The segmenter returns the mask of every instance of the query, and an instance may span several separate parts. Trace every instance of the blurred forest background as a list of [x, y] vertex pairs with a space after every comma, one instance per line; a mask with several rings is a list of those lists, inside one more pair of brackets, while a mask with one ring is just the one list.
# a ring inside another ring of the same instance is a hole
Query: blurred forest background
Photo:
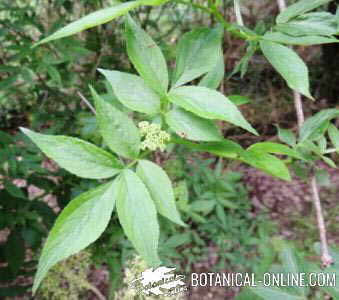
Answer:
[[[42, 154], [18, 129], [20, 125], [44, 133], [77, 136], [97, 144], [101, 143], [95, 118], [81, 99], [79, 92], [90, 100], [88, 85], [92, 85], [107, 97], [114, 97], [112, 90], [96, 69], [100, 67], [135, 73], [127, 58], [122, 33], [121, 20], [114, 21], [73, 36], [32, 48], [32, 44], [72, 21], [91, 12], [114, 4], [109, 0], [1, 0], [0, 5], [0, 277], [0, 299], [31, 299], [30, 289], [42, 244], [58, 213], [75, 196], [95, 186], [97, 182], [76, 177], [59, 168]], [[177, 204], [189, 228], [184, 229], [168, 223], [162, 229], [160, 256], [167, 266], [177, 266], [179, 272], [188, 275], [192, 272], [253, 272], [261, 274], [277, 261], [282, 237], [289, 241], [301, 256], [317, 260], [313, 244], [319, 240], [308, 185], [299, 178], [291, 183], [280, 181], [242, 164], [204, 154], [193, 154], [180, 146], [176, 155], [169, 152], [154, 155], [154, 159], [164, 167], [175, 183]], [[127, 289], [127, 284], [144, 268], [113, 214], [110, 224], [101, 238], [85, 250], [52, 269], [35, 299], [134, 299]], [[259, 141], [276, 140], [276, 125], [297, 131], [292, 95], [284, 82], [263, 57], [254, 53], [249, 62], [247, 73], [242, 77], [236, 66], [247, 51], [245, 42], [232, 37], [226, 32], [224, 38], [225, 77], [219, 89], [226, 95], [240, 95], [241, 109], [247, 119], [262, 135], [254, 136], [225, 124], [223, 130], [224, 136], [246, 146]], [[168, 61], [175, 61], [175, 43], [182, 34], [198, 26], [214, 27], [217, 21], [198, 7], [206, 0], [175, 0], [158, 7], [143, 7], [134, 11], [134, 16], [161, 47]], [[305, 114], [309, 115], [324, 108], [337, 106], [339, 94], [339, 48], [337, 43], [326, 46], [298, 47], [298, 52], [310, 67], [312, 92], [317, 101], [305, 101]], [[323, 165], [324, 173], [318, 177], [331, 246], [339, 242], [339, 209], [338, 202], [339, 172], [335, 170], [328, 173]], [[247, 26], [262, 32], [273, 23], [279, 8], [275, 0], [242, 1], [244, 20]], [[201, 288], [189, 290], [189, 299], [242, 299], [238, 288]], [[222, 0], [219, 6], [225, 18], [235, 23], [233, 0]], [[325, 299], [324, 291], [314, 291], [314, 299]], [[334, 12], [337, 4], [334, 0], [327, 9]]]

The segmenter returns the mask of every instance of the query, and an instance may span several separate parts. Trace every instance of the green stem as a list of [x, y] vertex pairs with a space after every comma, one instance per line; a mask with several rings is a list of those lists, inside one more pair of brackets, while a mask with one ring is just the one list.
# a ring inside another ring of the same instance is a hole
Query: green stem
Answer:
[[228, 32], [234, 36], [242, 39], [247, 40], [249, 39], [249, 36], [243, 32], [239, 31], [239, 29], [235, 27], [230, 23], [225, 20], [223, 16], [220, 12], [217, 7], [214, 3], [213, 0], [208, 0], [208, 1], [210, 8], [211, 13], [215, 16], [217, 20], [221, 23]]
[[235, 37], [240, 38], [246, 40], [251, 40], [254, 38], [249, 36], [246, 33], [239, 31], [239, 29], [235, 27], [230, 23], [225, 20], [223, 16], [220, 12], [217, 7], [212, 0], [208, 0], [209, 4], [209, 8], [198, 4], [196, 4], [182, 0], [176, 0], [174, 1], [181, 4], [190, 5], [195, 8], [200, 9], [210, 14], [214, 15], [218, 22], [222, 24], [226, 31], [227, 31], [232, 35]]
[[128, 169], [135, 165], [138, 161], [146, 156], [152, 152], [150, 151], [145, 151], [145, 152], [141, 154], [138, 158], [134, 160], [126, 166], [126, 169]]

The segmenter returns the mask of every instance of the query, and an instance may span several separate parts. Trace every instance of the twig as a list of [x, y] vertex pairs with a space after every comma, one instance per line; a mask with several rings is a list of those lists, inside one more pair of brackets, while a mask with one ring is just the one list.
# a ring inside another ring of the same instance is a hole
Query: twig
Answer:
[[97, 299], [102, 300], [107, 300], [105, 296], [103, 295], [99, 289], [86, 279], [81, 277], [77, 274], [72, 272], [65, 272], [64, 274], [66, 279], [70, 282], [74, 282], [78, 283], [80, 287], [87, 289], [91, 291], [96, 295]]
[[81, 99], [92, 112], [95, 116], [96, 114], [95, 108], [91, 105], [91, 104], [84, 96], [83, 94], [78, 91], [77, 92], [78, 95]]
[[94, 65], [91, 72], [91, 76], [94, 77], [103, 57], [105, 48], [106, 42], [103, 42], [99, 54], [97, 57]]
[[88, 287], [98, 298], [100, 300], [106, 300], [106, 297], [101, 293], [99, 289], [97, 289], [94, 285], [90, 284], [89, 283]]
[[332, 257], [329, 252], [327, 239], [326, 234], [326, 227], [323, 216], [320, 198], [319, 196], [319, 192], [317, 187], [316, 178], [314, 174], [312, 174], [311, 179], [311, 184], [312, 194], [316, 211], [317, 215], [318, 228], [319, 230], [321, 245], [321, 260], [324, 267], [331, 265], [334, 261]]
[[222, 24], [226, 31], [227, 31], [232, 35], [236, 37], [244, 40], [248, 40], [248, 35], [239, 30], [239, 29], [231, 24], [231, 23], [227, 22], [221, 13], [218, 9], [218, 7], [214, 4], [213, 0], [208, 0], [209, 6], [210, 7], [206, 7], [201, 5], [195, 4], [190, 3], [192, 2], [181, 0], [175, 0], [175, 2], [182, 4], [189, 5], [193, 7], [204, 11], [215, 16], [216, 19]]
[[239, 0], [234, 0], [234, 8], [237, 22], [239, 26], [244, 26], [244, 23], [242, 17], [240, 5]]
[[208, 0], [209, 5], [211, 13], [215, 16], [218, 21], [224, 26], [225, 30], [226, 30], [231, 34], [236, 37], [246, 40], [248, 39], [248, 36], [230, 23], [226, 21], [222, 14], [221, 13], [218, 9], [218, 8], [213, 1], [214, 0]]
[[279, 9], [280, 12], [286, 9], [286, 4], [285, 0], [277, 0], [277, 2]]
[[303, 109], [302, 105], [301, 94], [296, 91], [293, 91], [294, 104], [297, 116], [297, 118], [299, 132], [304, 122], [304, 116]]
[[[324, 220], [319, 193], [318, 189], [315, 175], [312, 170], [310, 186], [312, 192], [313, 202], [315, 207], [318, 227], [321, 245], [321, 260], [324, 267], [327, 267], [333, 263], [333, 259], [329, 253], [328, 244], [326, 233], [326, 226]], [[298, 123], [299, 133], [304, 121], [304, 114], [302, 105], [301, 96], [297, 91], [293, 91], [294, 99], [294, 103], [296, 111]], [[285, 0], [277, 0], [280, 12], [286, 8], [286, 4]]]

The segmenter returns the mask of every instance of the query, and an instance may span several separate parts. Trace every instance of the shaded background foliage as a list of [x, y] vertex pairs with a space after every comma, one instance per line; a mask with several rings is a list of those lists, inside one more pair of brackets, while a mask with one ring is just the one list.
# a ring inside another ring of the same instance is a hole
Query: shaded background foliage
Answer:
[[[96, 120], [78, 95], [79, 90], [87, 97], [89, 83], [114, 101], [113, 91], [96, 71], [97, 67], [134, 72], [132, 65], [127, 60], [120, 21], [115, 21], [89, 30], [77, 35], [32, 48], [32, 44], [73, 20], [99, 9], [113, 4], [111, 0], [48, 0], [23, 1], [3, 0], [0, 4], [0, 239], [0, 297], [11, 297], [26, 293], [31, 288], [31, 277], [34, 273], [41, 244], [59, 211], [75, 196], [95, 185], [92, 181], [77, 178], [60, 169], [42, 155], [17, 129], [20, 125], [51, 134], [60, 132], [90, 140], [97, 144], [102, 142], [97, 132]], [[163, 247], [159, 250], [162, 259], [170, 265], [176, 264], [180, 270], [210, 271], [213, 267], [217, 270], [259, 272], [272, 262], [276, 254], [259, 245], [267, 243], [278, 232], [284, 234], [297, 223], [300, 230], [292, 239], [312, 233], [307, 241], [297, 246], [308, 255], [312, 255], [311, 245], [316, 241], [315, 226], [308, 216], [301, 218], [294, 216], [287, 221], [289, 212], [283, 213], [273, 205], [263, 202], [262, 191], [252, 178], [261, 178], [263, 182], [270, 180], [263, 175], [252, 172], [235, 163], [219, 160], [210, 156], [188, 154], [183, 147], [177, 156], [155, 154], [154, 159], [163, 165], [176, 183], [176, 195], [179, 207], [190, 228], [179, 233], [173, 225], [162, 219], [166, 229], [161, 238]], [[248, 96], [251, 103], [242, 107], [247, 118], [261, 133], [260, 137], [243, 134], [237, 129], [223, 125], [223, 134], [245, 146], [261, 140], [274, 139], [276, 134], [275, 123], [287, 129], [295, 125], [295, 118], [291, 96], [283, 81], [261, 56], [253, 56], [247, 73], [242, 79], [239, 73], [231, 74], [246, 50], [245, 42], [232, 38], [226, 31], [223, 42], [226, 74], [220, 88], [223, 93]], [[192, 1], [190, 5], [184, 0], [177, 0], [158, 7], [143, 7], [136, 10], [134, 16], [161, 47], [170, 62], [175, 56], [175, 43], [184, 32], [201, 25], [214, 26], [217, 20], [198, 8], [206, 1]], [[120, 288], [125, 262], [134, 257], [130, 243], [126, 241], [117, 219], [113, 217], [105, 233], [89, 250], [91, 254], [91, 266], [85, 266], [90, 274], [96, 266], [105, 275], [102, 281], [81, 275], [78, 281], [89, 280], [113, 300], [115, 290]], [[299, 52], [310, 66], [314, 94], [320, 101], [308, 104], [306, 111], [313, 112], [336, 104], [338, 99], [338, 44], [308, 48], [300, 47]], [[244, 1], [244, 16], [246, 24], [260, 32], [270, 25], [278, 10], [275, 1]], [[234, 21], [233, 1], [225, 0], [220, 5], [226, 19]], [[79, 298], [93, 298], [93, 289], [82, 285], [82, 289], [69, 289]], [[337, 185], [330, 185], [324, 178], [330, 200], [335, 198]], [[308, 199], [302, 195], [297, 200], [302, 208], [307, 206]], [[337, 240], [337, 227], [330, 228], [331, 239]], [[336, 11], [336, 0], [329, 5], [329, 11]], [[279, 222], [272, 222], [272, 213], [279, 214]], [[326, 201], [325, 205], [337, 210], [332, 201]], [[217, 291], [211, 291], [215, 299], [223, 296]], [[67, 287], [67, 283], [61, 281], [55, 288]], [[273, 193], [270, 201], [280, 204]], [[203, 292], [192, 291], [192, 299]], [[330, 221], [336, 222], [337, 214], [333, 214]], [[237, 290], [231, 290], [228, 297], [233, 297]], [[245, 172], [244, 180], [239, 172]]]

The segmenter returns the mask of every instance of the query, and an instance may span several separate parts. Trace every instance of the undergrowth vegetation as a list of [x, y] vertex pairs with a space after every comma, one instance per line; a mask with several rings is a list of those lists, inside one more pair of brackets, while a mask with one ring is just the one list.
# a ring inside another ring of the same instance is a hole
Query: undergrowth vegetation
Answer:
[[[338, 208], [336, 204], [338, 185], [336, 166], [339, 149], [338, 111], [329, 78], [336, 78], [336, 70], [326, 64], [331, 49], [337, 49], [339, 30], [339, 16], [335, 0], [272, 1], [156, 0], [115, 1], [107, 0], [57, 0], [45, 1], [3, 0], [0, 4], [0, 213], [0, 297], [31, 299], [152, 299], [130, 287], [147, 268], [174, 267], [178, 273], [186, 275], [188, 286], [191, 272], [254, 273], [259, 280], [266, 273], [338, 273]], [[218, 299], [338, 299], [339, 287], [273, 288], [259, 285], [249, 288], [231, 288], [221, 291], [201, 287], [171, 297], [175, 299], [202, 299], [201, 294]], [[288, 182], [301, 188], [298, 195], [288, 196]], [[262, 195], [272, 187], [275, 192], [268, 199]], [[280, 209], [281, 205], [291, 209], [286, 212]]]

